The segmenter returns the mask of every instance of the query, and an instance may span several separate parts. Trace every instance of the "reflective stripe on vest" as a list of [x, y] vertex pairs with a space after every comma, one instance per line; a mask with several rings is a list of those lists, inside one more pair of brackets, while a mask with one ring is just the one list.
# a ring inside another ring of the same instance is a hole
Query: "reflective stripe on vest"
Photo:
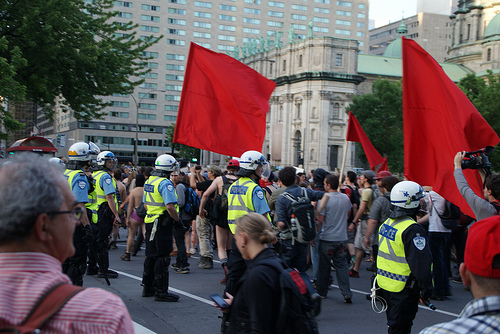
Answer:
[[154, 176], [150, 176], [147, 180], [144, 185], [144, 190], [145, 200], [144, 202], [147, 206], [147, 214], [145, 218], [145, 223], [152, 223], [157, 217], [165, 212], [166, 206], [163, 198], [159, 192], [159, 184], [164, 180], [169, 180], [164, 177]]
[[[101, 187], [100, 184], [100, 180], [107, 172], [101, 170], [93, 173], [93, 176], [96, 182], [95, 187], [97, 206], [98, 207], [103, 203], [107, 202], [106, 196], [104, 191]], [[111, 177], [112, 183], [115, 190], [117, 189], [116, 183], [114, 179], [114, 178]], [[115, 205], [117, 205], [117, 201], [115, 192], [112, 193], [112, 194]]]
[[416, 222], [408, 217], [401, 219], [387, 219], [381, 226], [379, 230], [379, 247], [377, 261], [377, 282], [382, 289], [392, 292], [401, 292], [405, 286], [411, 272], [405, 256], [404, 245], [402, 239], [402, 235], [405, 230]]
[[252, 196], [254, 189], [257, 185], [253, 180], [247, 177], [242, 177], [233, 183], [230, 187], [227, 194], [228, 198], [228, 224], [232, 233], [234, 234], [236, 225], [236, 219], [246, 214], [251, 212], [255, 212], [253, 203]]

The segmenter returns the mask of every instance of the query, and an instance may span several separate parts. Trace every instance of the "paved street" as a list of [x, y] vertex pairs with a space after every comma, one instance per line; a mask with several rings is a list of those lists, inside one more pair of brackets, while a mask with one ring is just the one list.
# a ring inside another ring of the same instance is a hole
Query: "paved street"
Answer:
[[[94, 276], [84, 276], [84, 286], [100, 287], [110, 291], [120, 296], [126, 304], [136, 325], [136, 333], [218, 333], [220, 326], [219, 312], [214, 306], [208, 295], [215, 293], [222, 294], [224, 288], [219, 282], [223, 275], [223, 271], [219, 264], [214, 261], [214, 269], [208, 270], [198, 269], [196, 257], [190, 257], [191, 272], [187, 274], [174, 274], [171, 270], [170, 279], [171, 291], [181, 296], [178, 303], [166, 303], [154, 302], [153, 298], [141, 298], [142, 287], [140, 285], [144, 255], [143, 249], [129, 262], [120, 261], [119, 257], [124, 251], [125, 230], [120, 229], [121, 239], [116, 250], [110, 250], [110, 268], [119, 272], [121, 277], [111, 280], [110, 288], [105, 284], [104, 279], [99, 279]], [[364, 298], [369, 291], [371, 273], [365, 270], [369, 263], [363, 261], [359, 279], [351, 279], [351, 288], [354, 294], [352, 305], [343, 304], [343, 299], [338, 289], [335, 285], [335, 276], [333, 272], [334, 282], [328, 294], [328, 298], [324, 300], [321, 314], [317, 318], [321, 333], [387, 333], [386, 326], [385, 314], [377, 314], [371, 308], [371, 303]], [[443, 302], [434, 301], [434, 305], [439, 309], [433, 311], [426, 307], [421, 306], [415, 320], [412, 333], [416, 333], [425, 327], [439, 322], [448, 321], [458, 316], [464, 305], [472, 298], [469, 292], [465, 291], [461, 285], [451, 282], [453, 296]]]

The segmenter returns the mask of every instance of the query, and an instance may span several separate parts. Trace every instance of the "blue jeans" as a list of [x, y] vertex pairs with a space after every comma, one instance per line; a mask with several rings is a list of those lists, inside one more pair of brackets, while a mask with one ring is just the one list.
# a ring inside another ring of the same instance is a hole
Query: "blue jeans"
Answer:
[[307, 252], [308, 247], [308, 243], [300, 243], [296, 241], [292, 246], [292, 240], [282, 240], [281, 242], [283, 249], [280, 255], [282, 259], [289, 268], [296, 269], [301, 273], [306, 272]]
[[331, 270], [330, 267], [330, 262], [332, 259], [336, 270], [336, 275], [339, 287], [343, 296], [345, 297], [352, 298], [352, 293], [350, 289], [350, 285], [348, 271], [348, 265], [346, 261], [346, 256], [347, 250], [345, 242], [326, 241], [320, 240], [318, 249], [320, 261], [318, 271], [318, 279], [316, 283], [318, 295], [326, 296], [327, 294]]
[[433, 266], [434, 289], [433, 291], [435, 295], [441, 296], [445, 296], [445, 293], [448, 287], [449, 281], [448, 269], [446, 267], [446, 252], [449, 252], [449, 246], [451, 238], [451, 233], [443, 232], [429, 232], [429, 243], [432, 256]]
[[313, 280], [317, 281], [318, 277], [319, 259], [319, 233], [317, 233], [315, 239], [315, 244], [310, 246], [310, 254], [312, 266], [313, 274]]

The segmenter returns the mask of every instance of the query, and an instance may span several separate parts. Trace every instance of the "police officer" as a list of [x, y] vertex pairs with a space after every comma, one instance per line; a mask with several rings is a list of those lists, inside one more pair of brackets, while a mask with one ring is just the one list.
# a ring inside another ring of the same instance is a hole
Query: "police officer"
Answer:
[[116, 167], [117, 160], [114, 154], [109, 151], [102, 151], [97, 156], [97, 165], [99, 169], [92, 174], [95, 181], [95, 187], [97, 210], [97, 224], [92, 226], [95, 238], [95, 252], [91, 252], [98, 257], [89, 256], [89, 267], [87, 271], [88, 276], [97, 274], [97, 263], [99, 266], [98, 278], [118, 278], [118, 273], [109, 269], [109, 257], [107, 247], [109, 241], [109, 237], [114, 225], [120, 225], [120, 219], [117, 211], [116, 188], [116, 183], [112, 176], [113, 171]]
[[427, 300], [430, 292], [427, 288], [431, 282], [431, 266], [432, 258], [426, 236], [425, 230], [421, 225], [416, 223], [416, 215], [419, 210], [420, 199], [424, 197], [424, 191], [420, 185], [411, 181], [403, 181], [396, 184], [392, 189], [390, 197], [393, 210], [388, 218], [381, 226], [379, 230], [379, 248], [377, 260], [377, 272], [376, 281], [381, 290], [381, 297], [387, 301], [387, 315], [388, 333], [410, 333], [414, 318], [417, 312], [420, 298]]
[[[249, 213], [254, 212], [264, 215], [269, 219], [269, 214], [270, 210], [266, 200], [264, 192], [259, 185], [259, 181], [262, 175], [269, 177], [269, 166], [264, 156], [260, 152], [251, 150], [244, 153], [239, 160], [240, 168], [236, 175], [240, 178], [232, 184], [228, 192], [228, 224], [233, 236], [236, 228], [236, 219]], [[233, 237], [231, 251], [228, 257], [228, 262], [227, 267], [229, 271], [225, 291], [234, 296], [236, 283], [246, 270], [246, 265], [239, 251]]]
[[[85, 172], [92, 166], [92, 155], [97, 155], [99, 149], [93, 143], [77, 142], [70, 147], [68, 152], [69, 162], [64, 173], [75, 197], [77, 202], [77, 206], [82, 208], [89, 203], [89, 195], [93, 190], [93, 186]], [[83, 286], [83, 276], [87, 267], [86, 261], [88, 248], [86, 236], [91, 234], [88, 216], [83, 214], [76, 228], [73, 237], [73, 241], [75, 249], [75, 254], [64, 262], [62, 266], [63, 272], [69, 276], [74, 285]], [[60, 158], [51, 158], [55, 160]]]
[[143, 201], [147, 210], [147, 214], [145, 218], [146, 232], [145, 236], [146, 244], [146, 258], [144, 264], [143, 278], [142, 281], [143, 288], [142, 297], [149, 297], [154, 296], [154, 301], [173, 302], [178, 301], [179, 296], [168, 292], [169, 280], [169, 274], [168, 270], [170, 262], [170, 254], [172, 250], [173, 227], [176, 226], [182, 227], [176, 208], [177, 201], [174, 186], [170, 179], [171, 172], [177, 169], [177, 162], [175, 158], [170, 155], [164, 154], [158, 157], [155, 162], [155, 168], [146, 182], [144, 186], [144, 190]]

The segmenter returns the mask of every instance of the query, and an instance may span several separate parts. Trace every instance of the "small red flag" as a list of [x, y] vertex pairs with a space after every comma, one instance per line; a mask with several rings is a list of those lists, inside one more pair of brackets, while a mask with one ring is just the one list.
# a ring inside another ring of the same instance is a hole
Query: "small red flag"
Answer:
[[369, 163], [372, 170], [375, 170], [376, 166], [384, 162], [384, 158], [379, 154], [370, 141], [362, 128], [360, 124], [354, 115], [350, 110], [349, 113], [349, 119], [348, 123], [346, 141], [360, 142], [362, 146]]
[[276, 83], [264, 77], [254, 70], [228, 55], [214, 52], [195, 44], [191, 43], [173, 141], [174, 142], [230, 156], [239, 156], [246, 151], [251, 150], [261, 151], [265, 135], [266, 125], [266, 115], [269, 108], [268, 102]]
[[[458, 87], [446, 74], [437, 62], [413, 40], [403, 38], [403, 102], [405, 175], [408, 179], [416, 182], [424, 186], [432, 186], [434, 190], [449, 201], [460, 207], [463, 213], [473, 217], [473, 212], [460, 194], [453, 176], [455, 154], [460, 151], [474, 151], [489, 145], [494, 146], [500, 142], [499, 137], [479, 113], [465, 95]], [[477, 171], [469, 170], [464, 170], [464, 174], [475, 193], [482, 197], [482, 185]]]

